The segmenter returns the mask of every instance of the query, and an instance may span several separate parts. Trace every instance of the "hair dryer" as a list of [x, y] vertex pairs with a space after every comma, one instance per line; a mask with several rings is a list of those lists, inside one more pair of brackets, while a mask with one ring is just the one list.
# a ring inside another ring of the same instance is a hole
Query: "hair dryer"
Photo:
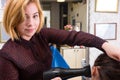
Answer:
[[66, 79], [79, 76], [91, 77], [91, 72], [90, 65], [86, 66], [84, 68], [74, 69], [71, 69], [67, 68], [69, 69], [63, 68], [58, 68], [60, 67], [56, 68], [53, 68], [47, 71], [43, 72], [43, 80], [49, 80], [56, 77], [61, 77], [62, 79]]

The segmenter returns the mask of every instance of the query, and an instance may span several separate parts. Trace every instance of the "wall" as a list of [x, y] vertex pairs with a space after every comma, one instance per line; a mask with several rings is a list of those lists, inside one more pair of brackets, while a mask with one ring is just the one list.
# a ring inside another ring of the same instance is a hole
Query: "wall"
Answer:
[[75, 25], [77, 23], [81, 23], [82, 31], [86, 31], [87, 29], [86, 25], [87, 27], [87, 4], [79, 3], [69, 3], [68, 6], [68, 23], [72, 24], [72, 20], [75, 19]]
[[4, 44], [5, 43], [0, 43], [0, 50]]
[[[119, 0], [118, 10], [119, 8], [118, 13], [105, 13], [95, 12], [95, 0], [88, 0], [88, 5], [89, 3], [88, 9], [90, 13], [89, 14], [89, 20], [88, 18], [89, 22], [88, 20], [89, 24], [88, 27], [89, 25], [88, 29], [89, 27], [89, 32], [92, 34], [94, 34], [94, 23], [117, 23], [117, 39], [115, 40], [107, 40], [112, 44], [118, 46], [120, 46], [120, 2]], [[90, 57], [90, 64], [93, 65], [94, 61], [99, 54], [102, 53], [102, 52], [97, 49], [93, 48], [92, 47], [89, 51], [90, 53], [89, 57], [90, 55], [89, 59]]]
[[[3, 9], [0, 9], [0, 22], [2, 22], [2, 18], [3, 18]], [[4, 43], [0, 43], [0, 50]], [[1, 36], [0, 37], [1, 38]], [[1, 31], [0, 31], [1, 32]], [[1, 34], [0, 35], [1, 35]]]
[[[59, 22], [60, 18], [59, 15], [60, 15], [59, 11], [60, 13], [59, 9], [60, 11], [59, 7], [59, 3], [55, 2], [48, 3], [46, 2], [47, 3], [42, 3], [43, 10], [48, 11], [50, 11], [50, 19], [51, 17], [50, 22], [50, 27], [56, 28], [59, 29], [59, 25], [60, 23]], [[49, 27], [49, 26], [48, 25], [48, 27]]]
[[51, 27], [59, 29], [60, 22], [59, 24], [60, 19], [59, 16], [60, 15], [59, 11], [60, 13], [59, 8], [59, 3], [53, 3], [55, 2], [51, 3]]
[[2, 21], [3, 15], [2, 17], [3, 13], [3, 9], [0, 9], [0, 22], [2, 22]]

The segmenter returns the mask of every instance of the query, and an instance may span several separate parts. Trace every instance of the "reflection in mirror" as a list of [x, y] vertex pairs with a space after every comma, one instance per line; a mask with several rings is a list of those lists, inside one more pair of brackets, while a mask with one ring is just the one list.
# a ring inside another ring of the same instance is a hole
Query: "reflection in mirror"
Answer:
[[79, 0], [65, 0], [65, 2], [59, 3], [55, 0], [49, 1], [51, 0], [45, 0], [43, 1], [41, 0], [41, 2], [43, 5], [43, 10], [45, 11], [47, 11], [45, 10], [50, 11], [50, 26], [56, 28], [60, 29], [64, 29], [64, 26], [68, 24], [70, 24], [74, 26], [76, 25], [79, 26], [80, 30], [85, 31], [87, 31], [87, 4], [86, 2], [88, 1], [84, 0], [80, 1], [82, 0], [77, 1]]

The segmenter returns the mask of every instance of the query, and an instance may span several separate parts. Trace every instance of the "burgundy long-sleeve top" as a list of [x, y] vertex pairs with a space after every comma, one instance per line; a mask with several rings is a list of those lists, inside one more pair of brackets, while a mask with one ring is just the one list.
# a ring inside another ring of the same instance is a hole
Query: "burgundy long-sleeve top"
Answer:
[[36, 34], [28, 41], [21, 38], [20, 40], [16, 40], [12, 41], [11, 39], [6, 42], [0, 52], [0, 80], [43, 80], [43, 71], [47, 70], [51, 68], [52, 56], [52, 52], [51, 54], [49, 43], [59, 44], [60, 45], [67, 44], [71, 46], [78, 45], [83, 45], [87, 47], [95, 47], [101, 50], [103, 50], [101, 47], [105, 40], [103, 40], [90, 34], [80, 31], [81, 32], [71, 31], [60, 30], [45, 28], [44, 28], [39, 32], [41, 33]]

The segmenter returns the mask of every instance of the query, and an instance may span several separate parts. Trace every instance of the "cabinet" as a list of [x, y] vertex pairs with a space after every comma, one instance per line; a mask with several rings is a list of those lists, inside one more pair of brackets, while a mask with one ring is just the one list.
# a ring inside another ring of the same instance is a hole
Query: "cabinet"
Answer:
[[[62, 47], [61, 46], [60, 51], [63, 57], [70, 67], [71, 68], [82, 68], [82, 66], [81, 62], [84, 58], [85, 59], [86, 52], [85, 48], [76, 48], [66, 47]], [[82, 78], [80, 77], [77, 77], [69, 79], [70, 80], [82, 80]]]

